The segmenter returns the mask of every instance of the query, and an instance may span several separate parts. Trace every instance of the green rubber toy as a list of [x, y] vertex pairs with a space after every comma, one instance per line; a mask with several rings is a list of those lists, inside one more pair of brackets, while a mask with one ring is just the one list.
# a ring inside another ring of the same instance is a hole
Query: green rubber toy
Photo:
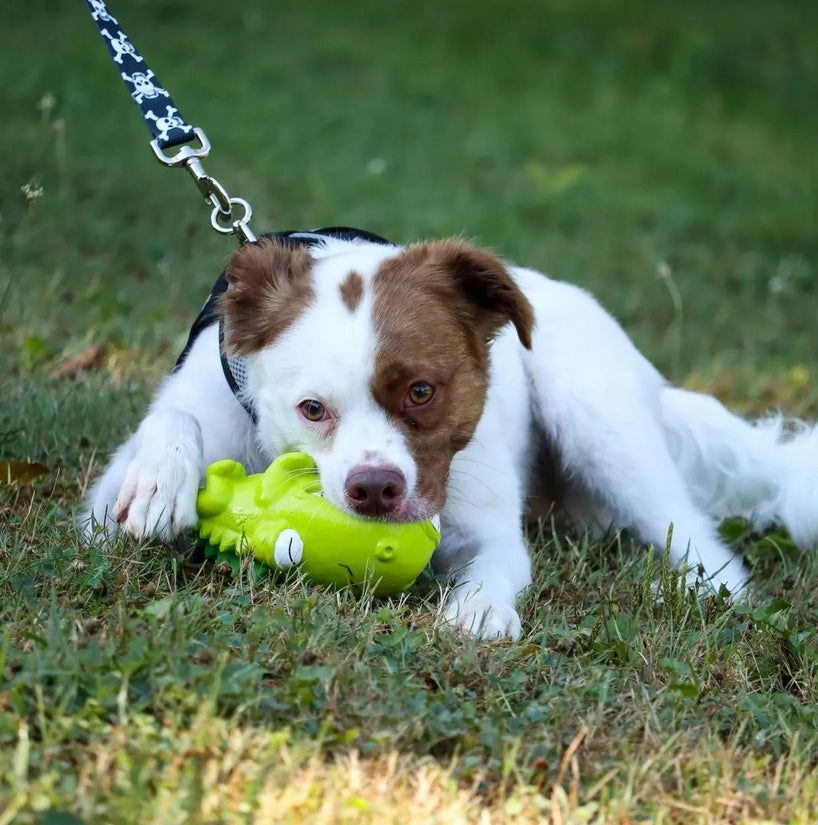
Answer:
[[380, 596], [395, 594], [409, 588], [428, 563], [441, 538], [437, 519], [413, 523], [391, 523], [355, 517], [338, 509], [323, 496], [317, 467], [311, 456], [294, 452], [280, 455], [264, 473], [248, 475], [241, 464], [232, 460], [222, 460], [210, 465], [207, 471], [206, 486], [198, 493], [199, 535], [208, 542], [205, 554], [236, 563], [238, 557], [250, 551], [256, 560], [273, 569], [285, 570], [298, 566], [313, 582], [339, 587], [350, 586], [360, 591], [368, 581], [374, 594]]

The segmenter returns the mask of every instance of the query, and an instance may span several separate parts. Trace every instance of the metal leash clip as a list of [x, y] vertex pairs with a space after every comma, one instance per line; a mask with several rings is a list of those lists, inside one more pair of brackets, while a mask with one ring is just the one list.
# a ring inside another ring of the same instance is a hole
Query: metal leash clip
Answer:
[[[248, 225], [252, 215], [252, 208], [244, 198], [231, 197], [219, 181], [207, 174], [201, 162], [209, 153], [211, 145], [204, 132], [199, 127], [194, 127], [193, 132], [199, 143], [198, 147], [187, 144], [181, 145], [174, 155], [167, 155], [156, 139], [151, 140], [150, 145], [159, 161], [164, 165], [170, 167], [184, 167], [189, 172], [206, 202], [212, 205], [211, 222], [213, 229], [222, 234], [236, 234], [239, 238], [240, 243], [256, 242], [257, 238]], [[233, 219], [234, 206], [244, 210], [239, 218]]]
[[[173, 102], [167, 90], [161, 86], [155, 74], [147, 65], [116, 19], [109, 11], [104, 0], [86, 0], [92, 18], [120, 75], [139, 109], [146, 125], [154, 137], [150, 145], [159, 161], [168, 167], [185, 167], [193, 178], [205, 201], [212, 206], [211, 225], [219, 234], [237, 234], [240, 243], [256, 242], [257, 238], [248, 226], [253, 212], [248, 202], [241, 198], [230, 197], [222, 185], [205, 171], [201, 161], [210, 151], [210, 143], [202, 130], [186, 122]], [[165, 149], [177, 149], [174, 155], [166, 154]], [[234, 219], [234, 209], [241, 210], [240, 217]], [[199, 147], [187, 145], [197, 139]]]

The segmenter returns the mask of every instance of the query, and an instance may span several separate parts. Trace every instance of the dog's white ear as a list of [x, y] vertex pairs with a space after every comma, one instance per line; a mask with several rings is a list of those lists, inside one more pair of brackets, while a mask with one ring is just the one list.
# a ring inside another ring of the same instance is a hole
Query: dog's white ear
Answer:
[[491, 340], [502, 327], [510, 321], [515, 326], [520, 342], [529, 350], [532, 344], [531, 337], [535, 320], [532, 306], [515, 282], [500, 259], [491, 253], [460, 240], [455, 239], [429, 244], [429, 255], [453, 282], [459, 294], [465, 299], [459, 311], [466, 315], [466, 322], [473, 328], [480, 331], [486, 340]]
[[224, 341], [227, 352], [233, 356], [247, 355], [273, 343], [279, 335], [299, 317], [314, 298], [315, 289], [312, 277], [313, 260], [306, 248], [289, 246], [275, 240], [263, 239], [257, 243], [243, 245], [229, 261], [225, 274], [231, 287], [219, 298], [219, 309], [224, 319]]

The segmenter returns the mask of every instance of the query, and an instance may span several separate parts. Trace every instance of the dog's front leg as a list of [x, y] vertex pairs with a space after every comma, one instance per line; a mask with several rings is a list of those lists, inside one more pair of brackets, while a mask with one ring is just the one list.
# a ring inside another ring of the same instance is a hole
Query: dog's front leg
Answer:
[[459, 626], [466, 631], [484, 639], [519, 638], [521, 631], [521, 622], [516, 607], [517, 596], [530, 582], [530, 561], [523, 536], [501, 535], [486, 537], [489, 544], [478, 547], [469, 561], [464, 561], [452, 573], [450, 593], [444, 606], [446, 622]]
[[131, 537], [141, 540], [152, 538], [169, 541], [197, 523], [196, 496], [208, 463], [223, 458], [231, 458], [244, 462], [252, 472], [258, 460], [250, 419], [230, 391], [222, 375], [216, 326], [203, 331], [180, 368], [165, 380], [137, 431], [117, 450], [104, 473], [91, 490], [80, 522], [87, 540], [91, 540], [99, 529], [108, 537], [120, 528]]
[[528, 550], [521, 528], [523, 495], [517, 474], [509, 468], [481, 477], [476, 475], [456, 459], [452, 469], [453, 482], [449, 500], [442, 515], [443, 540], [433, 559], [433, 568], [450, 576], [451, 588], [444, 607], [446, 621], [482, 638], [490, 639], [505, 638], [517, 639], [521, 632], [521, 623], [516, 608], [517, 597], [531, 583], [531, 564]]
[[97, 521], [103, 521], [110, 528], [113, 522], [118, 523], [127, 534], [138, 540], [154, 538], [167, 542], [197, 522], [196, 498], [203, 461], [202, 436], [199, 423], [193, 415], [182, 410], [160, 408], [147, 415], [134, 435], [117, 453], [94, 491], [92, 510]]

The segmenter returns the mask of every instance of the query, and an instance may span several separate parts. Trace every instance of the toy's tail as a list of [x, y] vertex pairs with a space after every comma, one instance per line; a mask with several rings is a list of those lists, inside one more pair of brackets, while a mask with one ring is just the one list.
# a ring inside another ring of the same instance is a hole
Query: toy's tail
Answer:
[[205, 488], [199, 492], [197, 500], [197, 510], [201, 518], [211, 518], [224, 511], [230, 502], [235, 484], [246, 477], [246, 471], [240, 463], [232, 460], [226, 459], [214, 463], [208, 468]]
[[774, 416], [751, 423], [730, 412], [712, 397], [675, 388], [662, 390], [661, 403], [669, 447], [695, 502], [714, 517], [744, 516], [759, 530], [782, 524], [793, 539], [802, 549], [818, 544], [818, 427]]

